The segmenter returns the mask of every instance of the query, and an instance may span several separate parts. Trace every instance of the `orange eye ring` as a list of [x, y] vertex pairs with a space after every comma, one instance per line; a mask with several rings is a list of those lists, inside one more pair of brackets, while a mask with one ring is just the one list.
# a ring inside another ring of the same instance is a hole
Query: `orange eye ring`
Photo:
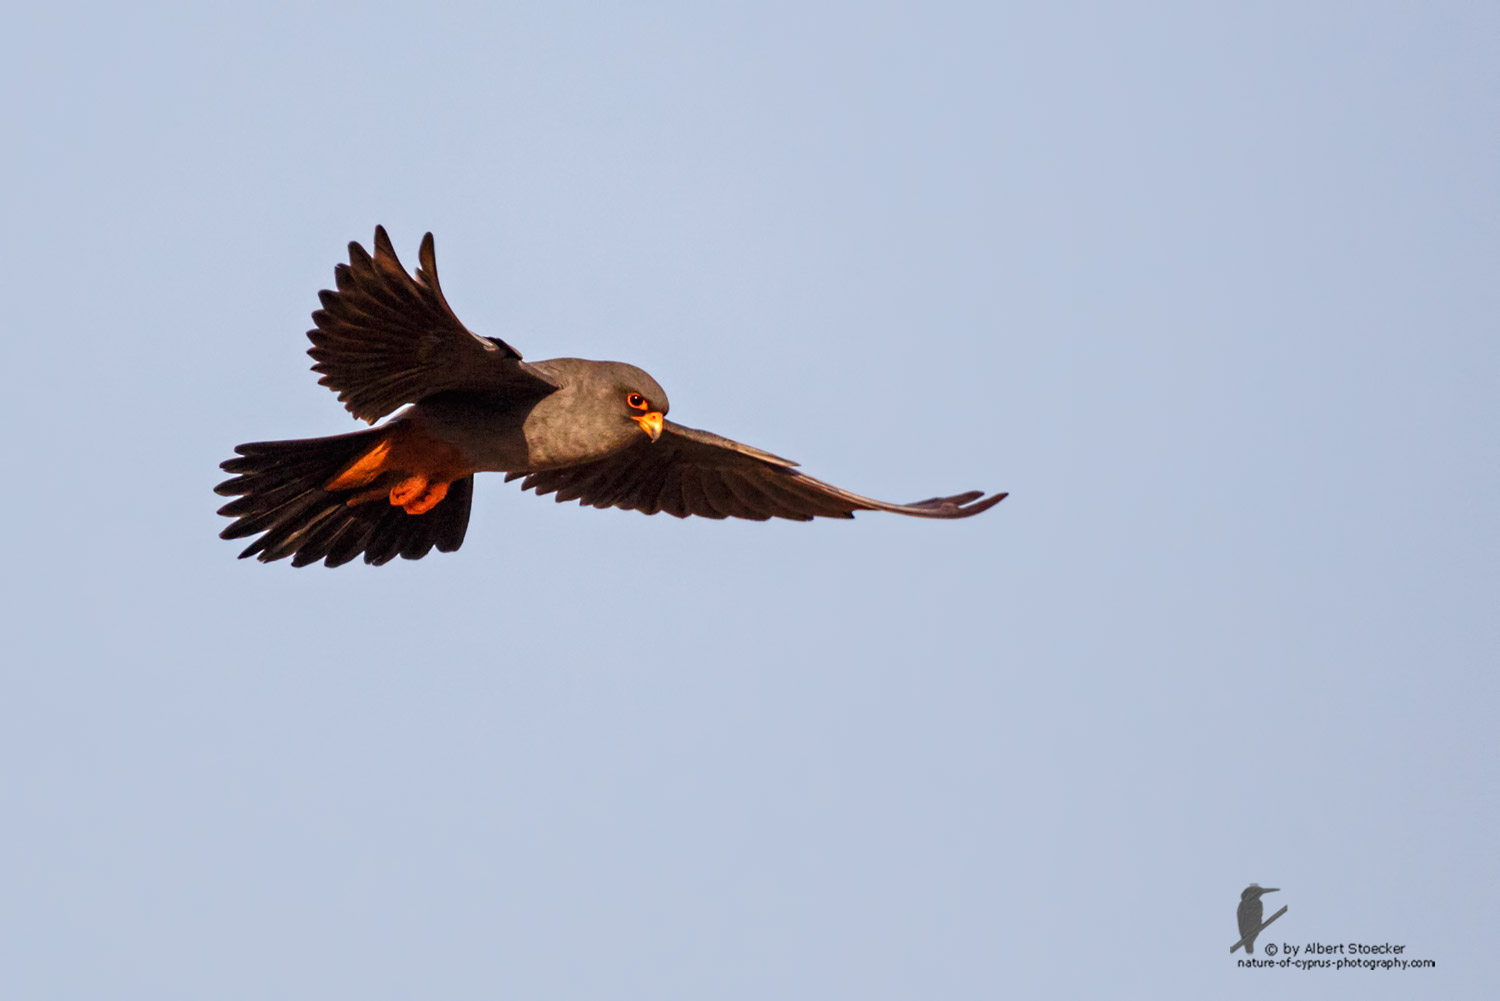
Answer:
[[627, 405], [633, 409], [644, 411], [649, 409], [648, 401], [639, 393], [632, 392], [627, 395], [626, 399]]

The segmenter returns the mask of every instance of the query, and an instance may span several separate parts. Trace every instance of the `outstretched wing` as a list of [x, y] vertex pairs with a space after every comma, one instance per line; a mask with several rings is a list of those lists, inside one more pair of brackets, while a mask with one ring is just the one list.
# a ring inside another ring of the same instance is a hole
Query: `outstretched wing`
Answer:
[[711, 433], [667, 422], [658, 441], [646, 439], [606, 459], [556, 470], [507, 474], [507, 481], [525, 476], [522, 487], [541, 494], [556, 493], [558, 502], [573, 500], [599, 508], [616, 507], [651, 514], [663, 511], [680, 518], [695, 515], [718, 519], [733, 517], [765, 521], [773, 517], [804, 521], [819, 517], [851, 518], [857, 510], [878, 510], [919, 517], [950, 519], [972, 516], [988, 509], [1008, 496], [974, 491], [907, 504], [892, 504], [854, 494], [799, 472], [791, 461]]
[[334, 389], [351, 414], [372, 423], [403, 405], [443, 391], [519, 388], [545, 393], [558, 387], [522, 362], [520, 353], [501, 340], [474, 335], [456, 317], [439, 287], [432, 233], [423, 237], [415, 280], [402, 266], [383, 227], [376, 226], [373, 258], [357, 241], [349, 244], [349, 263], [335, 266], [336, 291], [320, 291], [321, 308], [312, 314], [316, 327], [308, 332], [314, 371], [321, 373], [320, 383]]

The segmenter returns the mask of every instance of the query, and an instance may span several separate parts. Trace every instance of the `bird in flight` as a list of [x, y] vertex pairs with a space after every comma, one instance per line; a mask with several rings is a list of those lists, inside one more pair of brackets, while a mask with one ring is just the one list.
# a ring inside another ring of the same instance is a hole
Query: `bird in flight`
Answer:
[[987, 510], [1008, 496], [973, 491], [906, 504], [887, 503], [852, 493], [801, 473], [795, 463], [756, 448], [667, 420], [669, 398], [652, 376], [630, 364], [566, 358], [526, 362], [509, 343], [470, 332], [453, 313], [438, 282], [432, 233], [423, 237], [414, 278], [399, 262], [385, 229], [376, 227], [372, 255], [356, 242], [349, 244], [349, 263], [335, 266], [336, 290], [322, 290], [310, 337], [313, 368], [353, 415], [372, 424], [405, 406], [400, 414], [380, 426], [332, 437], [241, 444], [221, 468], [234, 476], [216, 487], [217, 494], [234, 498], [218, 512], [235, 520], [220, 534], [225, 540], [258, 536], [239, 556], [339, 566], [362, 554], [370, 565], [459, 549], [469, 521], [474, 473], [499, 471], [528, 489], [588, 505], [688, 517], [811, 520], [816, 517], [852, 518], [856, 510], [878, 510], [925, 518], [960, 519]]

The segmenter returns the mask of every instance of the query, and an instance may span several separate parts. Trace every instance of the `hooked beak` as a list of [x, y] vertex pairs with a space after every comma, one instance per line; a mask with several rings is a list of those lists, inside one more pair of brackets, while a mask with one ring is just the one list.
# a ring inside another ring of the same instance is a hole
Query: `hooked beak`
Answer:
[[657, 410], [633, 418], [654, 443], [660, 436], [663, 429], [663, 414]]

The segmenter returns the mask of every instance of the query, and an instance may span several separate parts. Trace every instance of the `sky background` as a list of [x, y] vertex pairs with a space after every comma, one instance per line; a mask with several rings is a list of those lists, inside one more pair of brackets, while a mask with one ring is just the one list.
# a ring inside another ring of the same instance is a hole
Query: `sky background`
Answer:
[[[30, 999], [944, 999], [1018, 997], [1497, 997], [1497, 932], [1500, 369], [1500, 9], [1486, 3], [569, 4], [26, 5], [5, 14], [0, 46], [7, 485], [0, 769], [0, 995]], [[483, 476], [460, 553], [332, 570], [237, 562], [212, 490], [235, 443], [356, 429], [303, 354], [316, 291], [380, 222], [407, 263], [432, 229], [446, 293], [465, 323], [536, 358], [570, 355], [638, 363], [671, 393], [673, 418], [776, 451], [840, 486], [898, 502], [979, 487], [1013, 494], [990, 514], [951, 525], [879, 515], [812, 524], [688, 521], [559, 505]], [[1430, 971], [1243, 971], [1230, 956], [1239, 891], [1256, 881], [1291, 909], [1260, 942], [1399, 942]]]

